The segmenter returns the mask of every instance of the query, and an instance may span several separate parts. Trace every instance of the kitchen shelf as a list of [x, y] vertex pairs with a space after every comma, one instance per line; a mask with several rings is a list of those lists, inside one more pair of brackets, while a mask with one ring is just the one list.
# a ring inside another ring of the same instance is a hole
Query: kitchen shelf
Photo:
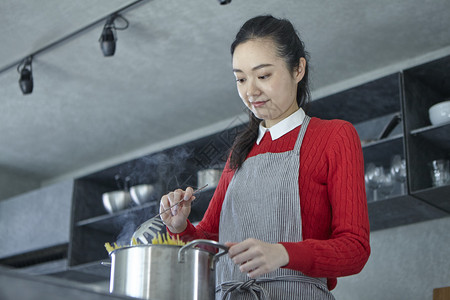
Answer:
[[368, 203], [369, 217], [371, 231], [377, 230], [424, 221], [438, 218], [446, 216], [447, 214], [441, 210], [418, 199], [409, 195], [401, 195], [386, 199], [374, 201]]
[[403, 138], [403, 134], [396, 134], [398, 135], [391, 136], [384, 139], [373, 141], [370, 142], [366, 144], [362, 145], [363, 150], [374, 148], [380, 145], [387, 144], [394, 141], [401, 142]]
[[408, 69], [403, 72], [403, 106], [405, 118], [405, 139], [406, 143], [407, 165], [411, 166], [408, 171], [410, 194], [414, 195], [418, 195], [429, 203], [440, 203], [440, 199], [433, 200], [432, 197], [445, 197], [445, 195], [438, 192], [440, 189], [435, 190], [432, 186], [431, 177], [428, 163], [437, 159], [450, 159], [450, 124], [431, 125], [428, 113], [428, 109], [436, 103], [441, 102], [450, 97], [450, 75], [447, 71], [450, 67], [450, 56], [429, 63]]
[[445, 185], [447, 186], [432, 187], [416, 191], [413, 192], [413, 195], [431, 204], [436, 207], [441, 209], [450, 214], [450, 185]]
[[[108, 257], [104, 246], [105, 242], [113, 242], [117, 241], [119, 244], [126, 243], [131, 239], [132, 234], [139, 225], [155, 215], [158, 211], [160, 205], [149, 205], [139, 208], [131, 209], [114, 214], [95, 217], [87, 219], [77, 222], [72, 231], [72, 247], [69, 252], [70, 254], [70, 267], [87, 264], [93, 261], [103, 260]], [[199, 222], [206, 210], [214, 190], [210, 189], [201, 192], [192, 206], [191, 214], [188, 219], [192, 222]], [[149, 213], [149, 208], [155, 209]]]
[[117, 218], [124, 217], [131, 214], [136, 213], [136, 214], [146, 210], [151, 212], [155, 211], [155, 215], [159, 206], [159, 202], [152, 202], [150, 203], [146, 203], [142, 205], [119, 211], [111, 214], [107, 214], [94, 217], [82, 220], [77, 222], [75, 226], [92, 226], [93, 228], [98, 224], [108, 224], [113, 225], [113, 224]]
[[[149, 203], [146, 203], [142, 205], [123, 210], [110, 214], [101, 215], [76, 222], [75, 226], [85, 226], [100, 230], [105, 230], [112, 233], [116, 232], [121, 227], [117, 223], [117, 218], [126, 218], [133, 214], [144, 215], [146, 216], [142, 217], [146, 220], [156, 215], [159, 211], [159, 202], [153, 202]], [[209, 201], [214, 193], [215, 188], [206, 188], [197, 195], [195, 201], [192, 203], [193, 221], [198, 221], [197, 215], [201, 218], [209, 205]]]
[[[124, 210], [111, 214], [98, 216], [76, 222], [76, 227], [86, 227], [112, 234], [114, 234], [121, 231], [125, 225], [136, 227], [155, 215], [159, 212], [159, 202], [153, 202], [155, 203], [150, 203]], [[191, 222], [195, 222], [201, 220], [202, 217], [208, 206], [215, 189], [203, 190], [201, 194], [197, 195], [197, 199], [192, 203], [191, 214], [189, 218]]]
[[414, 136], [421, 136], [426, 140], [447, 150], [450, 151], [450, 122], [444, 124], [427, 126], [425, 127], [412, 130], [410, 134]]

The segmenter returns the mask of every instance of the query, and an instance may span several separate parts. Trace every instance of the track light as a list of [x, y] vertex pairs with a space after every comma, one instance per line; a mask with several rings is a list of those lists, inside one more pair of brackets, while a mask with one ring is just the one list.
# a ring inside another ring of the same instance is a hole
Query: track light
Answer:
[[32, 93], [33, 87], [32, 65], [32, 58], [31, 56], [25, 59], [18, 65], [17, 70], [20, 75], [19, 84], [21, 90], [24, 95]]
[[220, 4], [221, 5], [225, 5], [231, 3], [231, 0], [218, 0]]
[[99, 40], [101, 48], [102, 51], [104, 56], [113, 56], [115, 52], [116, 41], [115, 30], [112, 24], [108, 20], [103, 29], [103, 31]]
[[[116, 30], [124, 30], [128, 28], [129, 24], [128, 20], [120, 15], [113, 15], [108, 18], [105, 24], [101, 35], [99, 39], [101, 49], [105, 57], [112, 56], [114, 55], [116, 47], [116, 43], [117, 39], [116, 34]], [[115, 27], [114, 21], [118, 18], [122, 19], [126, 24], [124, 27]]]

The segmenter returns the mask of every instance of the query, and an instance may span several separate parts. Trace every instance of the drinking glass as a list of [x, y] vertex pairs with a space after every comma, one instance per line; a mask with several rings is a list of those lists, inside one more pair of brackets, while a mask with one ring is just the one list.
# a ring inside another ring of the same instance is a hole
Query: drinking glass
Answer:
[[391, 165], [390, 172], [394, 178], [396, 182], [400, 184], [400, 194], [406, 194], [406, 163], [405, 159], [402, 159], [400, 155], [394, 155], [391, 161]]
[[374, 163], [369, 163], [366, 168], [365, 177], [365, 182], [370, 190], [372, 190], [373, 194], [373, 201], [375, 201], [379, 200], [378, 189], [381, 185], [384, 179], [384, 171], [382, 167], [378, 167], [373, 164]]
[[442, 186], [449, 184], [450, 184], [450, 160], [439, 159], [438, 160], [434, 160], [428, 164], [430, 168], [431, 172], [431, 175], [433, 186], [437, 187]]
[[394, 188], [394, 185], [395, 181], [394, 177], [391, 173], [386, 171], [382, 168], [381, 167], [382, 172], [379, 179], [380, 183], [380, 185], [378, 188], [380, 199], [384, 199], [388, 197], [392, 192]]

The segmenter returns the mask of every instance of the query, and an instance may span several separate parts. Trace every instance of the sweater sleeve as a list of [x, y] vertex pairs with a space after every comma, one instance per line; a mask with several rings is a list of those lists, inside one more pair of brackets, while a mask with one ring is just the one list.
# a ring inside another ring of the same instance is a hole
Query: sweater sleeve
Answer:
[[[188, 219], [188, 225], [185, 231], [179, 234], [180, 238], [184, 241], [190, 241], [196, 239], [209, 239], [218, 241], [219, 223], [222, 206], [228, 186], [235, 172], [229, 168], [229, 161], [227, 161], [216, 189], [201, 222], [195, 227]], [[168, 230], [167, 229], [170, 234], [175, 235]]]
[[355, 129], [349, 122], [343, 122], [333, 133], [326, 149], [326, 155], [328, 163], [327, 178], [327, 194], [332, 213], [331, 220], [331, 230], [329, 239], [306, 239], [300, 242], [282, 242], [289, 255], [289, 263], [284, 267], [300, 271], [309, 276], [334, 278], [359, 273], [366, 263], [370, 254], [369, 237], [369, 223], [364, 181], [364, 161], [360, 141]]

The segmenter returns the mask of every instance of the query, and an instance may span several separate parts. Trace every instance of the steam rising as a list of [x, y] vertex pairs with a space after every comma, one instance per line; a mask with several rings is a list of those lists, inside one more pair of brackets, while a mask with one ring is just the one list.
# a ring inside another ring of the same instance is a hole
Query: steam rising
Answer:
[[[121, 166], [118, 175], [122, 178], [130, 178], [129, 187], [138, 184], [153, 184], [157, 187], [152, 204], [144, 209], [130, 211], [117, 217], [115, 221], [117, 226], [121, 227], [121, 231], [117, 237], [117, 241], [118, 245], [129, 245], [132, 235], [138, 226], [155, 215], [159, 212], [159, 202], [161, 197], [165, 194], [177, 188], [186, 188], [188, 183], [192, 178], [193, 174], [188, 174], [184, 173], [187, 168], [187, 161], [191, 156], [192, 152], [187, 151], [185, 148], [181, 148], [176, 151], [160, 153], [153, 155], [147, 156]], [[122, 189], [124, 184], [118, 183], [118, 188]], [[150, 182], [150, 178], [156, 179], [156, 181]], [[162, 228], [161, 233], [165, 233], [165, 228]]]

